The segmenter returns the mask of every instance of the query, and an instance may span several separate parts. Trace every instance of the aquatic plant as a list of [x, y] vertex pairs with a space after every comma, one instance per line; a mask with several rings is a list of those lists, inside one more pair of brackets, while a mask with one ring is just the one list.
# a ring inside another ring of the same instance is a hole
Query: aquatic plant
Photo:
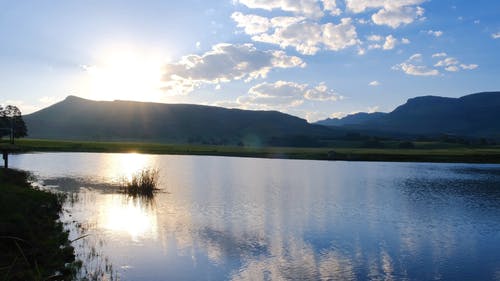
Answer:
[[159, 169], [148, 168], [140, 171], [133, 175], [130, 180], [125, 181], [122, 185], [123, 188], [126, 193], [133, 196], [153, 196], [154, 191], [158, 190], [157, 186], [159, 177]]

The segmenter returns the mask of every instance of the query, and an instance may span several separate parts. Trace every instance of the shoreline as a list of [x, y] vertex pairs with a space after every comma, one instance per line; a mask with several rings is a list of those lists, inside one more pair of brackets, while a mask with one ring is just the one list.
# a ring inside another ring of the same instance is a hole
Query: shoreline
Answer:
[[281, 159], [323, 160], [330, 161], [367, 161], [390, 162], [420, 162], [443, 163], [471, 163], [500, 164], [500, 146], [455, 146], [439, 143], [432, 144], [426, 143], [417, 143], [416, 148], [362, 148], [345, 146], [341, 147], [252, 147], [230, 146], [174, 144], [135, 142], [116, 142], [33, 139], [22, 139], [16, 141], [17, 153], [42, 152], [85, 152], [108, 153], [133, 153], [156, 154], [187, 155], [201, 155]]
[[2, 195], [0, 199], [0, 253], [0, 277], [4, 280], [46, 280], [50, 279], [61, 280], [71, 280], [80, 264], [75, 260], [74, 249], [68, 237], [68, 233], [59, 220], [64, 198], [56, 194], [35, 188], [29, 183], [30, 179], [29, 173], [18, 170], [0, 168], [0, 191]]

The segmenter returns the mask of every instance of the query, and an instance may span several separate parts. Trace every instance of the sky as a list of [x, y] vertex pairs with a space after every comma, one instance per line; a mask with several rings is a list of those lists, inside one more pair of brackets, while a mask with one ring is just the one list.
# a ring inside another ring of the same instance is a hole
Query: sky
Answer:
[[358, 112], [391, 111], [411, 97], [427, 95], [457, 97], [478, 92], [500, 90], [500, 1], [482, 0], [234, 0], [209, 1], [205, 0], [161, 1], [99, 0], [77, 1], [0, 0], [0, 105], [17, 105], [25, 115], [62, 100], [69, 95], [98, 100], [130, 100], [169, 103], [189, 103], [257, 110], [276, 110], [304, 118], [311, 122], [327, 118], [339, 117]]

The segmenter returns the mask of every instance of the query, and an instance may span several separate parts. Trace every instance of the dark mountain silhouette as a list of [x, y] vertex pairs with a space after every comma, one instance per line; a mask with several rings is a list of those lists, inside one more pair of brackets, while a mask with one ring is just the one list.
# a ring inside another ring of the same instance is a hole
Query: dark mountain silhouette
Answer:
[[222, 108], [218, 107], [186, 104], [168, 104], [125, 101], [92, 101], [69, 95], [65, 100], [24, 117], [31, 138], [101, 140], [162, 141], [160, 142], [248, 145], [271, 144], [294, 145], [308, 145], [312, 138], [333, 135], [333, 130], [323, 126], [309, 124], [303, 119], [275, 111], [254, 111]]
[[355, 125], [362, 124], [366, 122], [375, 120], [381, 117], [386, 115], [388, 113], [376, 112], [372, 113], [358, 112], [360, 113], [351, 114], [346, 116], [342, 118], [327, 118], [327, 119], [316, 122], [316, 124], [327, 126], [334, 126]]
[[358, 114], [348, 116], [339, 120], [325, 120], [317, 122], [317, 124], [324, 124], [332, 126], [341, 126], [345, 128], [375, 132], [389, 132], [401, 134], [420, 135], [432, 135], [447, 134], [476, 137], [500, 137], [500, 92], [484, 92], [464, 96], [459, 98], [452, 98], [433, 96], [423, 96], [410, 99], [404, 104], [387, 114]]

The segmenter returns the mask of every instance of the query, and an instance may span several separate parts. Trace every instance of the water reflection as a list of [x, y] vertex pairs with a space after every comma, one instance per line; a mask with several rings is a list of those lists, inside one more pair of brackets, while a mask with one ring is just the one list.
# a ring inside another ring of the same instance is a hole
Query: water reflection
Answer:
[[[84, 223], [90, 231], [105, 242], [98, 249], [107, 254], [123, 280], [399, 280], [464, 279], [487, 280], [495, 279], [500, 268], [500, 227], [497, 222], [500, 218], [500, 165], [488, 165], [389, 163], [362, 163], [250, 159], [215, 157], [125, 155], [116, 154], [66, 154], [73, 166], [65, 175], [74, 178], [100, 179], [103, 183], [112, 182], [117, 174], [131, 174], [145, 167], [160, 168], [162, 181], [170, 193], [157, 193], [154, 202], [109, 192], [101, 192], [98, 185], [79, 184], [86, 187], [78, 190], [80, 200], [70, 207], [72, 219]], [[49, 163], [53, 156], [61, 161], [61, 155], [44, 154], [40, 155], [21, 155], [14, 159], [14, 165], [50, 177], [50, 168], [36, 164], [43, 158]], [[103, 169], [87, 169], [89, 163]], [[127, 166], [136, 157], [138, 165]]]
[[123, 233], [127, 233], [133, 241], [138, 241], [138, 239], [148, 237], [156, 240], [158, 232], [158, 223], [153, 199], [145, 197], [115, 196], [108, 196], [97, 206], [100, 208], [99, 213], [102, 214], [102, 218], [100, 218], [98, 227], [109, 231], [113, 231], [116, 235], [120, 235]]
[[155, 157], [150, 155], [141, 154], [133, 153], [121, 153], [115, 155], [112, 157], [106, 157], [104, 162], [107, 168], [105, 173], [106, 173], [108, 177], [120, 181], [124, 178], [127, 182], [131, 180], [133, 175], [138, 173], [140, 171], [150, 167], [154, 165]]

